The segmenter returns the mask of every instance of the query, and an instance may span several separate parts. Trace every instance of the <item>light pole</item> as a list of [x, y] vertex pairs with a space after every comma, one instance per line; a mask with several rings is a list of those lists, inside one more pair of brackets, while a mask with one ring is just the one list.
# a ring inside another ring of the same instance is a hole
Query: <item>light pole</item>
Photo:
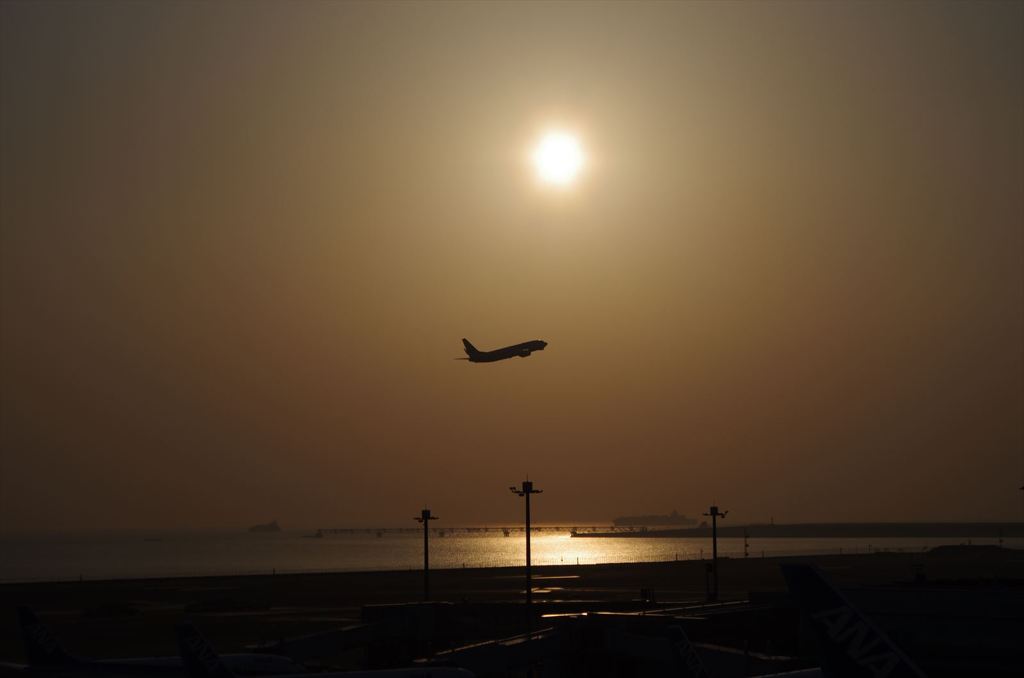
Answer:
[[712, 517], [712, 528], [713, 550], [712, 564], [713, 582], [713, 589], [710, 597], [711, 601], [717, 601], [719, 587], [717, 563], [717, 518], [721, 517], [723, 520], [729, 511], [720, 512], [718, 506], [714, 505], [709, 507], [709, 512], [702, 515]]
[[421, 516], [413, 519], [423, 524], [423, 552], [424, 564], [423, 568], [424, 574], [424, 601], [430, 601], [429, 584], [429, 522], [439, 518], [431, 515], [430, 509], [425, 508], [421, 510]]
[[532, 602], [532, 581], [531, 558], [531, 525], [530, 502], [530, 495], [542, 493], [544, 491], [534, 489], [532, 481], [524, 480], [521, 488], [510, 486], [510, 491], [515, 494], [521, 497], [525, 497], [525, 525], [526, 547], [526, 595], [527, 613], [529, 622], [532, 626], [532, 618], [530, 618]]

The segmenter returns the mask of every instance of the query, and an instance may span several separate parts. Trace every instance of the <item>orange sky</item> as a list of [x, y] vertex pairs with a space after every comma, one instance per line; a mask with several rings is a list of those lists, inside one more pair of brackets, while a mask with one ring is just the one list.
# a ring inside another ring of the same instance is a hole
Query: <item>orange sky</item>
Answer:
[[[277, 518], [286, 526], [406, 524], [425, 502], [452, 524], [516, 520], [522, 507], [506, 488], [529, 474], [545, 492], [534, 506], [537, 520], [604, 521], [622, 513], [697, 512], [716, 502], [738, 521], [1024, 519], [1024, 209], [1024, 7], [1021, 3], [397, 4], [317, 3], [4, 3], [0, 14], [0, 528], [237, 526]], [[552, 123], [578, 130], [590, 160], [582, 182], [565, 192], [538, 189], [524, 160], [530, 143]], [[540, 337], [551, 345], [528, 359], [479, 366], [456, 360], [464, 335], [484, 349]]]

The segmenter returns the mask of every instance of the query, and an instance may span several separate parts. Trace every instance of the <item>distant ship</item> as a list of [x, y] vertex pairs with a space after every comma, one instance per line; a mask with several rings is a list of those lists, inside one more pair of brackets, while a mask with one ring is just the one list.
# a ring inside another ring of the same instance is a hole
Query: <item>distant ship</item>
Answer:
[[275, 519], [269, 523], [254, 525], [247, 530], [250, 532], [259, 533], [280, 532], [281, 528]]
[[661, 515], [622, 516], [614, 519], [614, 525], [618, 527], [637, 526], [664, 526], [669, 525], [673, 526], [694, 525], [697, 521], [673, 510], [669, 515]]

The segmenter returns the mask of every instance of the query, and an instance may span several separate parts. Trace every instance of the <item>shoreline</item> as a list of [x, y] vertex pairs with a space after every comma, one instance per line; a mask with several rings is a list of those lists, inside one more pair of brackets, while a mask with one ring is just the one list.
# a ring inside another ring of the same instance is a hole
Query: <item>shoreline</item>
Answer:
[[[0, 539], [44, 538], [107, 535], [143, 536], [150, 535], [187, 535], [304, 534], [312, 536], [319, 530], [343, 533], [371, 534], [380, 531], [392, 533], [422, 533], [422, 527], [393, 524], [370, 526], [286, 525], [278, 531], [266, 532], [252, 532], [248, 526], [235, 525], [187, 528], [175, 527], [101, 527], [79, 528], [0, 528]], [[749, 523], [738, 525], [721, 524], [718, 530], [753, 528], [784, 528], [788, 527], [819, 528], [825, 531], [834, 528], [841, 530], [848, 526], [879, 526], [883, 528], [908, 528], [909, 532], [896, 536], [931, 536], [927, 531], [936, 528], [1004, 529], [1018, 531], [1024, 530], [1024, 521], [935, 520], [929, 521], [833, 521], [794, 523]], [[533, 522], [532, 531], [537, 532], [559, 531], [569, 533], [573, 528], [586, 529], [606, 528], [610, 531], [628, 532], [643, 529], [663, 531], [710, 529], [691, 524], [684, 525], [654, 524], [616, 525], [611, 521], [579, 521], [550, 520]], [[506, 529], [522, 532], [524, 528], [522, 522], [505, 523], [497, 522], [455, 525], [432, 525], [431, 531], [468, 532], [492, 532]]]
[[[4, 586], [82, 584], [117, 584], [131, 582], [136, 583], [255, 577], [273, 577], [396, 574], [422, 572], [417, 553], [417, 564], [374, 568], [260, 568], [205, 572], [170, 571], [132, 575], [75, 575], [33, 578], [0, 578], [0, 591]], [[880, 543], [839, 546], [831, 545], [826, 548], [771, 551], [764, 548], [752, 548], [746, 557], [741, 550], [727, 550], [722, 546], [744, 538], [729, 535], [723, 536], [719, 529], [719, 560], [763, 559], [776, 560], [818, 558], [893, 553], [912, 555], [926, 554], [936, 548], [951, 547], [995, 547], [1010, 551], [1024, 551], [1024, 538], [1009, 536], [1011, 544], [995, 543], [996, 537], [980, 537], [975, 534], [958, 544], [938, 544], [923, 546]], [[693, 553], [678, 554], [646, 560], [612, 560], [596, 562], [541, 562], [535, 557], [533, 567], [621, 567], [654, 565], [683, 562], [711, 562], [711, 536], [710, 531], [699, 538], [709, 540], [707, 547]], [[436, 565], [431, 568], [432, 572], [462, 572], [472, 570], [490, 570], [523, 569], [525, 562], [519, 563], [490, 565], [464, 564], [460, 567]], [[599, 538], [644, 538], [661, 539], [686, 538], [649, 531], [637, 534], [620, 534], [572, 535]], [[881, 536], [877, 539], [901, 539], [902, 537]]]
[[[390, 571], [418, 571], [422, 565], [422, 535], [416, 534], [338, 536], [306, 540], [301, 533], [264, 534], [232, 533], [157, 539], [140, 536], [72, 539], [52, 542], [33, 540], [0, 541], [0, 583], [67, 582], [130, 579], [161, 579], [187, 577]], [[656, 533], [647, 533], [650, 539], [638, 540], [623, 532], [610, 539], [574, 539], [567, 533], [535, 533], [532, 552], [534, 565], [659, 562], [699, 559], [710, 556], [711, 535], [695, 537], [662, 537]], [[782, 557], [887, 551], [921, 552], [940, 545], [977, 544], [1000, 544], [1014, 548], [1024, 548], [1024, 538], [973, 535], [966, 538], [817, 538], [745, 539], [725, 535], [718, 540], [718, 553], [723, 556], [741, 557], [746, 550], [752, 556]], [[450, 534], [443, 538], [436, 534], [430, 539], [431, 563], [434, 568], [465, 568], [523, 566], [525, 553], [522, 534], [507, 537], [475, 534]]]

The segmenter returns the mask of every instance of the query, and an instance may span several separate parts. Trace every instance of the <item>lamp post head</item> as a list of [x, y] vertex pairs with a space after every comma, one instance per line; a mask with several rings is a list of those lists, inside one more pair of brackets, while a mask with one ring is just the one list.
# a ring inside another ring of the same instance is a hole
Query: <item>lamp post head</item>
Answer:
[[417, 522], [426, 523], [431, 520], [437, 520], [439, 517], [431, 515], [431, 510], [426, 508], [421, 510], [421, 516], [414, 518]]
[[510, 486], [510, 491], [518, 496], [522, 497], [531, 494], [538, 494], [543, 492], [543, 490], [534, 489], [532, 481], [527, 480], [522, 482], [522, 487]]

